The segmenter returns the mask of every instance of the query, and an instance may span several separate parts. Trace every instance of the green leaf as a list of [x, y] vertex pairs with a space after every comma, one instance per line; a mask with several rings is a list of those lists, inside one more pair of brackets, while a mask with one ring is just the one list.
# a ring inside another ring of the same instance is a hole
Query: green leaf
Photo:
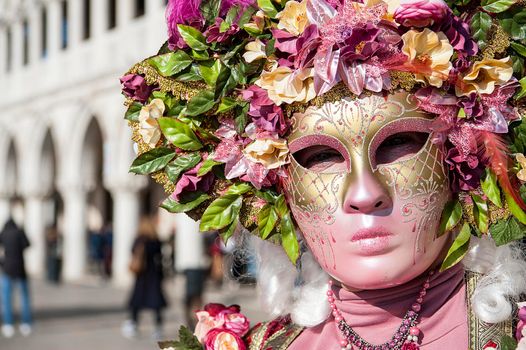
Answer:
[[272, 0], [258, 0], [257, 3], [258, 3], [258, 7], [268, 16], [273, 19], [277, 14], [278, 12], [274, 5], [273, 6]]
[[511, 42], [511, 47], [520, 55], [524, 57], [526, 57], [526, 46], [523, 45], [519, 43], [515, 42]]
[[228, 195], [241, 195], [245, 194], [253, 189], [252, 185], [251, 185], [247, 183], [238, 183], [231, 186], [230, 186], [226, 193]]
[[281, 218], [280, 230], [281, 232], [281, 239], [282, 245], [287, 255], [292, 263], [295, 265], [299, 256], [299, 245], [292, 220], [289, 213]]
[[191, 52], [192, 58], [198, 61], [200, 61], [209, 60], [210, 58], [208, 51], [200, 51], [192, 50]]
[[175, 156], [175, 152], [168, 148], [161, 147], [159, 148], [155, 148], [141, 155], [134, 160], [130, 168], [130, 172], [137, 174], [150, 174], [157, 171], [162, 170]]
[[204, 35], [197, 29], [193, 27], [185, 25], [179, 24], [178, 26], [178, 30], [182, 38], [189, 47], [197, 51], [203, 51], [208, 49], [209, 47], [206, 42]]
[[521, 208], [519, 205], [507, 191], [504, 191], [506, 201], [509, 209], [515, 218], [517, 218], [522, 224], [526, 224], [526, 214]]
[[256, 192], [256, 196], [262, 199], [271, 204], [275, 204], [276, 202], [280, 197], [278, 194], [271, 190], [266, 190], [264, 191], [258, 191]]
[[484, 12], [477, 12], [473, 17], [471, 21], [471, 29], [472, 35], [479, 45], [480, 46], [485, 43], [487, 39], [488, 33], [492, 25], [492, 20], [490, 15]]
[[513, 71], [515, 76], [522, 76], [524, 75], [525, 61], [524, 59], [518, 56], [512, 55], [512, 57], [511, 55]]
[[172, 52], [162, 55], [153, 57], [149, 59], [149, 63], [157, 69], [162, 76], [166, 77], [170, 77], [182, 71], [186, 68], [192, 64], [193, 60], [186, 52], [180, 50], [176, 52]]
[[[174, 342], [172, 347], [176, 350], [203, 350], [203, 345], [199, 341], [197, 337], [187, 328], [185, 326], [181, 326], [179, 330], [179, 340]], [[165, 348], [170, 346], [164, 346], [164, 345], [160, 348]]]
[[201, 218], [200, 231], [205, 232], [217, 230], [224, 228], [232, 223], [239, 214], [242, 204], [243, 197], [241, 195], [230, 194], [221, 197], [212, 202], [210, 206], [206, 209]]
[[519, 82], [521, 86], [521, 89], [515, 97], [517, 100], [526, 97], [526, 77], [524, 78], [522, 78]]
[[248, 113], [250, 106], [247, 102], [244, 106], [239, 106], [236, 110], [236, 114], [235, 119], [234, 119], [236, 132], [241, 135], [242, 134], [243, 134], [248, 123]]
[[222, 163], [214, 161], [213, 159], [209, 158], [205, 160], [198, 171], [197, 175], [200, 177], [203, 176], [212, 171], [215, 166], [218, 165], [222, 164]]
[[143, 105], [137, 102], [133, 102], [128, 108], [125, 115], [125, 119], [129, 121], [136, 122], [140, 121], [139, 120], [139, 115]]
[[484, 10], [489, 12], [492, 13], [499, 13], [503, 12], [507, 10], [516, 3], [519, 1], [517, 0], [483, 0], [481, 3]]
[[471, 236], [471, 231], [468, 223], [465, 223], [459, 233], [448, 252], [445, 259], [441, 265], [440, 272], [444, 271], [450, 268], [460, 262], [467, 252], [469, 247], [469, 243]]
[[237, 216], [231, 224], [227, 226], [226, 230], [225, 230], [220, 233], [221, 238], [225, 244], [226, 243], [227, 243], [234, 233], [236, 228], [239, 223], [239, 220]]
[[263, 240], [267, 239], [272, 232], [273, 232], [277, 222], [279, 218], [277, 213], [273, 206], [267, 203], [260, 211], [258, 215], [258, 227], [259, 235]]
[[234, 86], [236, 86], [232, 84], [228, 84], [231, 76], [231, 69], [224, 65], [222, 65], [216, 81], [215, 90], [215, 98], [217, 99], [224, 96], [229, 93], [230, 87]]
[[237, 104], [237, 100], [233, 98], [228, 97], [224, 97], [221, 101], [221, 102], [218, 108], [217, 113], [224, 113], [233, 109]]
[[186, 70], [175, 76], [176, 80], [183, 82], [198, 81], [202, 81], [203, 79], [200, 74], [199, 66], [197, 64], [193, 64], [190, 68]]
[[201, 161], [201, 157], [199, 153], [195, 152], [190, 154], [177, 157], [174, 161], [168, 164], [165, 171], [170, 180], [175, 183], [179, 178], [182, 173], [193, 168]]
[[243, 13], [240, 17], [237, 23], [237, 25], [241, 28], [243, 28], [245, 24], [249, 23], [252, 18], [252, 17], [257, 10], [254, 6], [249, 6], [249, 7], [245, 9]]
[[212, 24], [215, 23], [216, 18], [219, 17], [219, 14], [222, 0], [205, 0], [201, 2], [200, 11], [203, 16], [208, 24]]
[[501, 338], [500, 343], [500, 350], [516, 350], [518, 345], [516, 340], [513, 338], [507, 335], [505, 335]]
[[497, 183], [497, 178], [496, 174], [489, 170], [487, 170], [481, 182], [481, 187], [484, 193], [488, 198], [491, 202], [500, 208], [502, 207], [501, 192], [499, 187]]
[[499, 21], [504, 30], [510, 35], [512, 39], [517, 40], [521, 40], [526, 39], [526, 9], [520, 9], [516, 11], [508, 11], [499, 15]]
[[488, 232], [489, 225], [488, 206], [487, 202], [480, 196], [473, 194], [471, 196], [473, 200], [474, 204], [474, 218], [478, 228], [484, 234]]
[[186, 150], [195, 151], [201, 149], [203, 146], [195, 134], [190, 127], [186, 124], [176, 119], [163, 117], [158, 119], [159, 124], [162, 132], [165, 137], [173, 144], [177, 147]]
[[185, 114], [189, 116], [197, 116], [205, 113], [212, 109], [216, 103], [214, 96], [214, 92], [208, 90], [204, 90], [195, 96], [188, 102], [187, 107]]
[[210, 198], [210, 196], [204, 193], [200, 193], [197, 198], [189, 202], [185, 203], [180, 203], [170, 197], [165, 200], [161, 205], [161, 209], [162, 208], [172, 213], [185, 213], [196, 208]]
[[462, 217], [462, 206], [458, 200], [454, 200], [447, 203], [443, 210], [438, 235], [441, 236], [445, 233], [450, 231], [459, 224]]
[[210, 61], [204, 62], [199, 65], [200, 74], [201, 76], [209, 86], [213, 87], [215, 86], [222, 67], [222, 64], [220, 60]]
[[265, 47], [265, 53], [267, 57], [270, 57], [273, 53], [274, 55], [275, 49], [275, 45], [276, 39], [274, 38], [270, 40], [269, 40], [266, 46]]
[[501, 246], [520, 239], [524, 238], [524, 226], [520, 224], [516, 218], [512, 217], [504, 220], [499, 221], [490, 227], [490, 233], [497, 246]]
[[275, 203], [275, 208], [280, 218], [283, 218], [289, 211], [288, 205], [287, 205], [285, 197], [282, 193], [277, 199]]

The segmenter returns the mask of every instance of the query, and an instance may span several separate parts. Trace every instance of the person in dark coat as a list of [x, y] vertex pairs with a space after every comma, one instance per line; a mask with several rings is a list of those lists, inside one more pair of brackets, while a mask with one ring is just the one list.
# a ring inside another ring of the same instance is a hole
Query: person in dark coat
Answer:
[[163, 278], [162, 254], [161, 249], [162, 245], [157, 235], [150, 218], [144, 216], [140, 221], [138, 237], [135, 239], [132, 250], [132, 261], [130, 268], [136, 277], [135, 282], [128, 305], [130, 312], [131, 319], [125, 322], [122, 328], [122, 332], [125, 337], [136, 337], [140, 311], [144, 309], [152, 309], [155, 313], [156, 326], [153, 337], [159, 340], [162, 336], [162, 328], [163, 322], [162, 311], [167, 305], [162, 286]]
[[4, 257], [0, 282], [2, 309], [2, 317], [3, 321], [2, 330], [2, 334], [6, 337], [12, 337], [14, 333], [13, 302], [13, 290], [15, 286], [19, 286], [21, 293], [21, 300], [22, 308], [20, 330], [21, 334], [27, 337], [31, 332], [31, 328], [32, 320], [29, 289], [23, 254], [25, 249], [29, 247], [30, 243], [24, 231], [18, 227], [12, 218], [9, 218], [3, 229], [0, 233], [0, 244], [4, 250]]

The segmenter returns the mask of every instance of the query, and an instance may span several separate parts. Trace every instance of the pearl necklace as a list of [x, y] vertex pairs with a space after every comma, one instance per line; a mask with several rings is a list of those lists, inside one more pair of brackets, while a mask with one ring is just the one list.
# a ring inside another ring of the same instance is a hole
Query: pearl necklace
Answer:
[[419, 341], [420, 330], [416, 325], [418, 324], [417, 320], [422, 307], [423, 302], [430, 284], [430, 278], [434, 275], [434, 271], [431, 271], [425, 281], [414, 304], [412, 305], [411, 309], [407, 311], [400, 326], [390, 340], [380, 345], [374, 345], [366, 341], [349, 326], [343, 317], [341, 312], [337, 307], [335, 303], [336, 299], [332, 289], [332, 279], [329, 283], [329, 287], [327, 293], [328, 300], [338, 329], [342, 336], [340, 343], [341, 349], [348, 350], [353, 349], [353, 346], [360, 350], [420, 350], [418, 343]]

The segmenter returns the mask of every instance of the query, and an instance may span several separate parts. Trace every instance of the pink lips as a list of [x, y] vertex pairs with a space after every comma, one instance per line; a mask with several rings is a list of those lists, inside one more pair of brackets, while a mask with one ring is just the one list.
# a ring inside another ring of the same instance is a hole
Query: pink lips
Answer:
[[357, 242], [360, 246], [362, 252], [366, 255], [373, 255], [384, 252], [389, 246], [389, 237], [394, 235], [389, 231], [382, 227], [374, 227], [376, 228], [361, 229], [354, 233], [351, 238], [351, 242]]

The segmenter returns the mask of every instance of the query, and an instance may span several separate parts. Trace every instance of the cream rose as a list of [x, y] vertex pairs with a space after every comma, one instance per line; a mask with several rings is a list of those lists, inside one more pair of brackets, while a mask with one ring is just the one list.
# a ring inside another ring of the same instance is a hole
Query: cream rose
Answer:
[[457, 96], [465, 96], [475, 92], [482, 94], [491, 94], [495, 90], [495, 86], [504, 84], [512, 78], [513, 74], [512, 62], [510, 56], [499, 60], [495, 59], [483, 59], [485, 60], [475, 62], [468, 72], [459, 82], [456, 87], [456, 92]]
[[276, 18], [279, 19], [278, 29], [283, 29], [287, 31], [291, 34], [297, 36], [301, 35], [309, 24], [307, 14], [307, 0], [303, 0], [302, 2], [292, 1], [288, 1], [285, 6], [284, 10], [277, 14]]
[[269, 71], [264, 71], [259, 79], [254, 83], [267, 91], [270, 99], [279, 106], [283, 103], [290, 104], [296, 102], [306, 103], [316, 97], [314, 86], [314, 72], [312, 68], [294, 71], [287, 67], [279, 67]]
[[165, 107], [164, 102], [160, 99], [154, 99], [151, 103], [143, 107], [142, 108], [139, 115], [139, 123], [140, 127], [139, 132], [144, 142], [152, 148], [154, 148], [160, 139], [161, 137], [161, 131], [157, 119], [163, 116], [165, 111]]
[[243, 55], [243, 57], [247, 63], [250, 63], [260, 59], [268, 58], [267, 57], [265, 50], [265, 46], [261, 40], [259, 39], [254, 40], [256, 41], [252, 41], [248, 43], [245, 47], [246, 51]]
[[409, 58], [409, 66], [415, 73], [416, 80], [425, 83], [426, 81], [431, 85], [437, 87], [441, 87], [444, 81], [449, 78], [449, 73], [452, 68], [451, 57], [453, 56], [454, 50], [445, 34], [441, 32], [437, 33], [427, 28], [422, 31], [411, 30], [402, 36], [404, 44], [402, 50]]
[[246, 147], [243, 151], [246, 158], [256, 163], [259, 163], [263, 165], [268, 169], [276, 169], [283, 165], [287, 164], [289, 162], [288, 158], [289, 152], [288, 146], [286, 140], [282, 139], [257, 139]]

